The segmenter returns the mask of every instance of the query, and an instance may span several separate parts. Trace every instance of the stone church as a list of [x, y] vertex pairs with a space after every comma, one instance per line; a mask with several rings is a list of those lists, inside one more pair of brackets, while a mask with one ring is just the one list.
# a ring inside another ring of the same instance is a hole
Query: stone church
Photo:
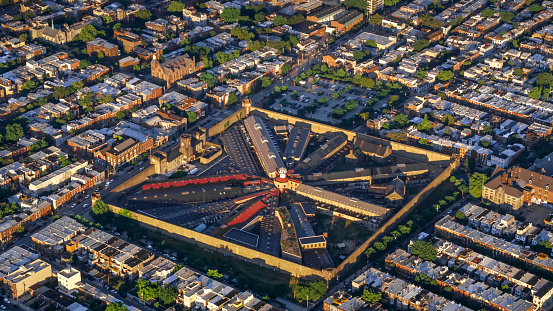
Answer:
[[171, 87], [171, 84], [175, 83], [181, 80], [186, 76], [193, 73], [202, 68], [196, 68], [195, 58], [189, 58], [188, 54], [180, 56], [160, 62], [156, 57], [151, 63], [151, 75], [159, 81], [156, 82], [166, 82], [167, 88]]

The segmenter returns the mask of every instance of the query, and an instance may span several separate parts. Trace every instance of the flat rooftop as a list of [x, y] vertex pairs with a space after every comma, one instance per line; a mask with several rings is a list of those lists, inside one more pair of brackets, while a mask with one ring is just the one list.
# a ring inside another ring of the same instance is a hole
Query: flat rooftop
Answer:
[[259, 236], [251, 233], [234, 228], [233, 228], [225, 234], [224, 237], [237, 242], [242, 243], [254, 248], [257, 248], [259, 237]]

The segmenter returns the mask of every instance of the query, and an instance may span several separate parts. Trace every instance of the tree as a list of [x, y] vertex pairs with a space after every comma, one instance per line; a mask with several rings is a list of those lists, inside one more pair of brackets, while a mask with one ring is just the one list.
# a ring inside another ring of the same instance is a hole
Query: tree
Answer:
[[366, 46], [369, 47], [374, 48], [378, 48], [377, 44], [376, 44], [375, 40], [371, 39], [369, 41], [368, 39], [365, 43]]
[[79, 39], [83, 42], [88, 42], [94, 40], [98, 34], [98, 32], [94, 26], [90, 24], [83, 28], [79, 34]]
[[382, 16], [380, 14], [376, 13], [370, 17], [369, 22], [370, 24], [374, 25], [378, 24], [378, 25], [382, 24]]
[[266, 15], [262, 12], [260, 12], [256, 14], [255, 13], [254, 18], [255, 22], [258, 23], [265, 21]]
[[367, 290], [365, 289], [362, 294], [361, 299], [362, 299], [371, 304], [378, 302], [382, 299], [382, 295], [381, 292], [377, 292], [372, 290]]
[[410, 122], [406, 114], [399, 114], [394, 117], [394, 124], [399, 128], [404, 128], [409, 125]]
[[367, 2], [362, 0], [345, 0], [343, 5], [349, 8], [356, 8], [362, 11], [364, 11], [367, 7]]
[[466, 216], [463, 212], [459, 210], [459, 211], [456, 212], [455, 217], [456, 219], [463, 220], [467, 217]]
[[226, 7], [220, 15], [224, 22], [228, 23], [237, 22], [240, 16], [240, 10], [236, 8], [232, 7]]
[[176, 1], [172, 1], [169, 6], [167, 10], [169, 12], [175, 12], [183, 14], [182, 13], [184, 8], [184, 4], [180, 2]]
[[223, 277], [223, 274], [219, 273], [218, 270], [215, 270], [209, 269], [207, 273], [207, 276], [215, 279], [219, 279]]
[[499, 13], [501, 21], [506, 22], [506, 23], [511, 21], [514, 17], [515, 16], [513, 12], [509, 11], [503, 11]]
[[6, 130], [5, 139], [8, 141], [14, 142], [17, 141], [24, 136], [24, 132], [23, 128], [20, 124], [16, 123], [9, 125], [6, 126]]
[[544, 7], [538, 4], [532, 4], [528, 9], [531, 13], [535, 13], [540, 12], [544, 10]]
[[430, 45], [429, 40], [425, 39], [420, 39], [415, 42], [414, 41], [413, 47], [413, 51], [415, 52], [419, 52]]
[[152, 14], [150, 11], [146, 10], [140, 10], [135, 13], [135, 17], [143, 21], [149, 21], [151, 18]]
[[543, 72], [539, 74], [538, 75], [535, 81], [537, 86], [543, 87], [544, 86], [549, 86], [549, 87], [553, 86], [553, 77], [552, 73], [548, 72]]
[[152, 299], [156, 299], [159, 297], [159, 293], [160, 289], [159, 285], [151, 283], [148, 281], [141, 279], [139, 279], [136, 284], [137, 296], [143, 301], [148, 301]]
[[344, 108], [349, 111], [355, 109], [358, 105], [357, 101], [352, 99], [345, 103]]
[[476, 167], [476, 163], [475, 159], [471, 157], [467, 157], [465, 160], [464, 164], [466, 169], [469, 171], [467, 172], [474, 172], [474, 171]]
[[539, 99], [541, 97], [541, 93], [542, 91], [540, 87], [533, 87], [529, 93], [528, 92], [528, 97], [535, 99]]
[[116, 30], [122, 27], [122, 24], [121, 23], [117, 23], [113, 25], [112, 29], [115, 30]]
[[475, 172], [476, 173], [473, 173], [469, 179], [469, 193], [475, 198], [480, 198], [482, 195], [482, 188], [488, 179], [488, 177], [484, 174], [479, 173]]
[[428, 115], [425, 115], [424, 120], [418, 124], [416, 126], [417, 130], [422, 131], [426, 131], [430, 130], [431, 126], [431, 123], [429, 119], [428, 120]]
[[315, 301], [322, 297], [326, 293], [327, 289], [327, 284], [323, 281], [317, 281], [309, 283], [307, 286], [297, 286], [295, 290], [295, 296], [298, 301]]
[[254, 34], [249, 32], [246, 28], [238, 27], [236, 27], [232, 29], [230, 33], [232, 36], [236, 37], [240, 40], [250, 40], [254, 38], [255, 36]]
[[513, 71], [514, 74], [521, 77], [524, 76], [524, 72], [523, 72], [522, 68], [515, 68]]
[[287, 18], [283, 16], [279, 15], [276, 15], [273, 21], [273, 25], [275, 26], [279, 26], [288, 24], [289, 22]]
[[495, 15], [496, 13], [496, 11], [492, 9], [485, 9], [481, 12], [481, 16], [485, 18], [489, 18]]
[[159, 292], [159, 299], [161, 299], [165, 304], [169, 304], [175, 301], [179, 294], [179, 293], [175, 287], [168, 285], [166, 285], [166, 286], [160, 289]]
[[200, 75], [200, 79], [205, 82], [207, 83], [210, 88], [214, 86], [217, 80], [217, 79], [213, 74], [206, 72], [202, 72]]
[[99, 216], [104, 214], [108, 212], [109, 210], [109, 209], [108, 205], [101, 200], [97, 200], [99, 201], [96, 201], [92, 208], [92, 213], [93, 211], [94, 215]]
[[24, 33], [19, 36], [19, 40], [22, 42], [24, 42], [28, 40], [28, 35], [25, 33]]
[[292, 67], [288, 64], [283, 64], [285, 65], [281, 66], [281, 74], [284, 75], [288, 74], [291, 71]]
[[106, 56], [101, 52], [98, 52], [97, 55], [98, 59], [102, 59]]
[[409, 248], [411, 249], [411, 253], [418, 256], [423, 260], [432, 261], [436, 260], [437, 256], [437, 252], [433, 244], [427, 241], [424, 241], [420, 240], [416, 242]]
[[89, 60], [83, 59], [85, 60], [81, 60], [79, 64], [78, 69], [82, 69], [86, 68], [91, 65], [91, 62]]
[[230, 93], [227, 101], [227, 105], [231, 105], [237, 102], [238, 102], [238, 98], [236, 94], [234, 93]]
[[271, 85], [271, 81], [269, 77], [263, 77], [261, 80], [262, 84], [262, 88], [264, 88]]
[[106, 307], [105, 311], [128, 311], [128, 308], [121, 302], [112, 302]]
[[452, 71], [448, 70], [444, 70], [440, 71], [437, 78], [441, 81], [444, 82], [448, 81], [454, 77], [454, 75]]
[[111, 16], [107, 15], [101, 15], [102, 19], [105, 24], [110, 24], [114, 22], [114, 20]]
[[187, 111], [188, 123], [191, 124], [197, 121], [198, 117], [196, 113], [196, 112]]
[[117, 120], [121, 120], [121, 119], [125, 118], [126, 115], [124, 111], [118, 111], [116, 114], [116, 118]]
[[365, 252], [365, 255], [369, 258], [375, 254], [376, 254], [376, 250], [373, 248], [372, 247], [368, 248]]
[[415, 75], [418, 79], [422, 80], [423, 79], [427, 76], [427, 71], [423, 70], [418, 70]]
[[449, 125], [453, 125], [455, 124], [455, 120], [451, 115], [447, 114], [445, 114], [442, 118], [442, 123]]
[[483, 127], [483, 133], [487, 135], [488, 134], [492, 134], [493, 130], [493, 127], [491, 125], [487, 125]]
[[399, 226], [398, 227], [398, 228], [401, 234], [405, 235], [410, 233], [411, 232], [411, 228], [409, 226], [401, 225]]

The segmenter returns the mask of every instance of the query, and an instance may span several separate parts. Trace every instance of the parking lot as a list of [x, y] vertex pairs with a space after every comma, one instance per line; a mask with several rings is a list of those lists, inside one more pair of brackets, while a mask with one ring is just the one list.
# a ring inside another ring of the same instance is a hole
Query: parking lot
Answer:
[[[286, 112], [290, 114], [297, 115], [299, 109], [306, 109], [306, 116], [320, 121], [334, 123], [339, 123], [341, 118], [349, 118], [363, 111], [367, 103], [375, 96], [375, 92], [373, 91], [355, 87], [348, 83], [340, 83], [323, 79], [319, 79], [315, 84], [308, 83], [304, 86], [289, 86], [287, 91], [283, 92], [271, 107], [276, 110]], [[333, 109], [344, 109], [345, 103], [351, 100], [357, 101], [358, 106], [351, 110], [341, 117], [337, 118], [333, 115]], [[336, 99], [331, 96], [339, 91], [344, 93]], [[318, 99], [327, 97], [328, 101], [321, 103]], [[352, 88], [346, 91], [348, 86]]]

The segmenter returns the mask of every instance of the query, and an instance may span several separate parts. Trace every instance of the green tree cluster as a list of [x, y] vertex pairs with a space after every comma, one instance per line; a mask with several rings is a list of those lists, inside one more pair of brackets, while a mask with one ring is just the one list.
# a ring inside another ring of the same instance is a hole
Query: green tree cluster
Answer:
[[312, 282], [305, 286], [297, 286], [295, 289], [295, 296], [297, 300], [301, 302], [306, 301], [315, 301], [322, 297], [326, 293], [327, 289], [327, 284], [323, 281], [316, 281]]
[[482, 195], [482, 190], [483, 186], [488, 180], [488, 178], [486, 174], [476, 172], [474, 173], [473, 173], [469, 179], [469, 191], [471, 195], [475, 198], [480, 198]]
[[428, 261], [432, 261], [436, 260], [437, 256], [437, 252], [436, 249], [432, 243], [427, 241], [420, 240], [411, 245], [410, 249], [412, 254], [416, 255], [422, 259]]

